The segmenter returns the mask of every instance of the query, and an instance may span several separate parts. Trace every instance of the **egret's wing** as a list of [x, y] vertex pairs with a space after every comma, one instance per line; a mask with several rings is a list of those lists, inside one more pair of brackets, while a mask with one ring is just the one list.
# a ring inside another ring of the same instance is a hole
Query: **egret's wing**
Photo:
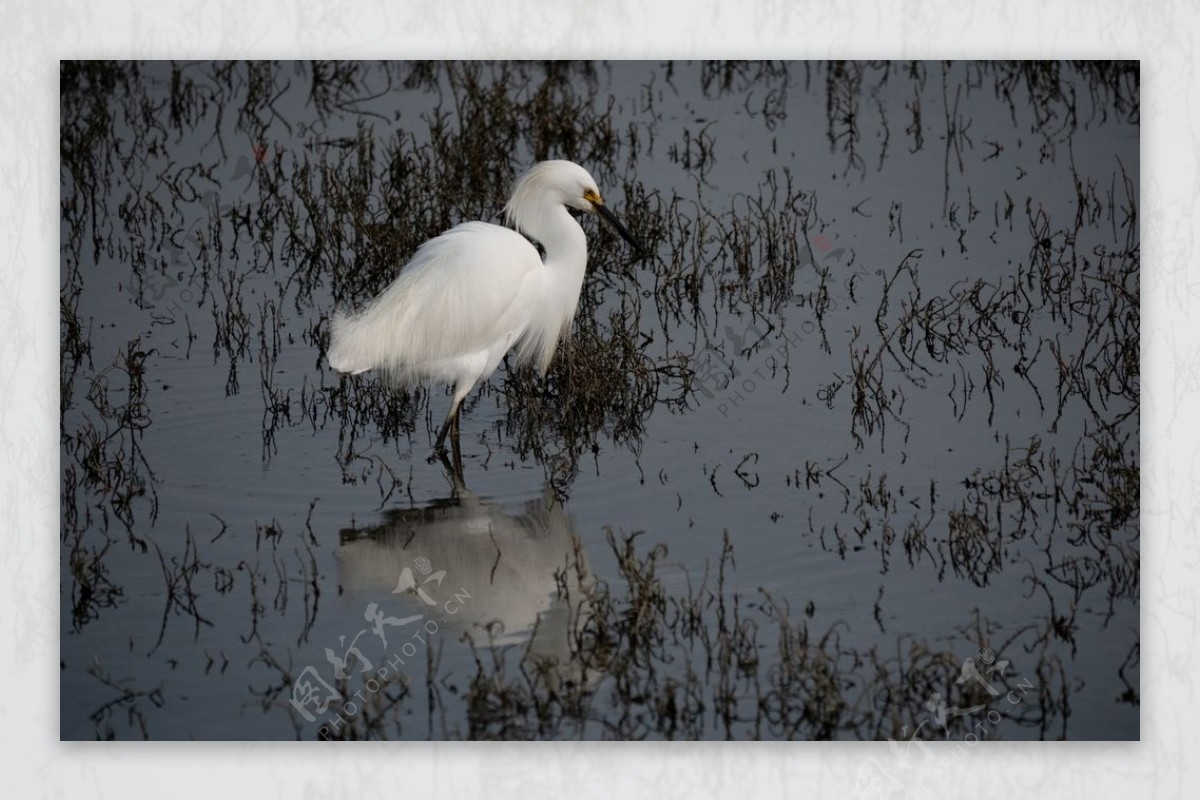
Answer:
[[400, 377], [438, 375], [437, 363], [486, 351], [502, 343], [511, 344], [523, 333], [536, 302], [543, 265], [535, 247], [518, 233], [500, 226], [476, 222], [462, 224], [423, 244], [394, 281], [366, 307], [351, 316], [334, 315], [328, 361], [335, 370], [354, 373], [381, 368]]

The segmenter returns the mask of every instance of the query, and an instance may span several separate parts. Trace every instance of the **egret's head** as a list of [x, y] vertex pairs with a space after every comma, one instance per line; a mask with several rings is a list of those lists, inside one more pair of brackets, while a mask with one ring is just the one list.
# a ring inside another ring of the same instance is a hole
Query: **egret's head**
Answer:
[[592, 207], [584, 196], [600, 198], [596, 182], [584, 168], [572, 162], [564, 160], [548, 160], [536, 164], [518, 179], [505, 211], [507, 221], [518, 228], [525, 230], [548, 205], [560, 205], [592, 212]]
[[550, 160], [537, 163], [518, 180], [510, 200], [505, 208], [506, 222], [530, 235], [535, 233], [529, 229], [535, 225], [535, 215], [544, 213], [546, 204], [560, 205], [586, 212], [598, 214], [640, 253], [641, 249], [623, 224], [606, 207], [595, 180], [582, 166], [566, 160]]

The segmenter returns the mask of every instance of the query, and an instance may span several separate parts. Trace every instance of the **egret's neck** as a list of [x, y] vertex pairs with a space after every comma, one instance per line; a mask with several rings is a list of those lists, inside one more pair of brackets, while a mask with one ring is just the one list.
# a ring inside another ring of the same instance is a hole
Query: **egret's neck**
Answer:
[[545, 250], [545, 263], [553, 266], [556, 271], [563, 271], [574, 274], [577, 279], [581, 279], [586, 265], [586, 238], [581, 227], [562, 204], [547, 204], [536, 217], [537, 224], [533, 226], [526, 226], [527, 233], [539, 242]]
[[547, 204], [535, 218], [536, 226], [526, 228], [527, 233], [541, 243], [545, 252], [544, 261], [546, 286], [553, 301], [553, 306], [558, 312], [558, 318], [553, 325], [564, 330], [575, 314], [585, 274], [587, 257], [586, 238], [582, 228], [562, 204]]

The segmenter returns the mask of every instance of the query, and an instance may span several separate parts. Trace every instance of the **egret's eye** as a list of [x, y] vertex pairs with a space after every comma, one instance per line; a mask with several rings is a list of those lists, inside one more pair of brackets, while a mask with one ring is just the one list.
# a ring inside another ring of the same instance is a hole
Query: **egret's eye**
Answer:
[[584, 190], [583, 197], [586, 201], [596, 205], [603, 205], [603, 200], [597, 191], [589, 188]]

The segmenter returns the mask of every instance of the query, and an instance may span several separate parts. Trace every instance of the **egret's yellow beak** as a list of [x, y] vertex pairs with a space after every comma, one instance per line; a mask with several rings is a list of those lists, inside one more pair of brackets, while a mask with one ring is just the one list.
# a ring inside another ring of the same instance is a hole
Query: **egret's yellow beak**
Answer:
[[629, 243], [639, 255], [644, 254], [644, 250], [620, 220], [605, 205], [602, 198], [596, 193], [589, 189], [584, 192], [584, 199], [589, 202], [596, 213], [617, 231], [619, 235]]

